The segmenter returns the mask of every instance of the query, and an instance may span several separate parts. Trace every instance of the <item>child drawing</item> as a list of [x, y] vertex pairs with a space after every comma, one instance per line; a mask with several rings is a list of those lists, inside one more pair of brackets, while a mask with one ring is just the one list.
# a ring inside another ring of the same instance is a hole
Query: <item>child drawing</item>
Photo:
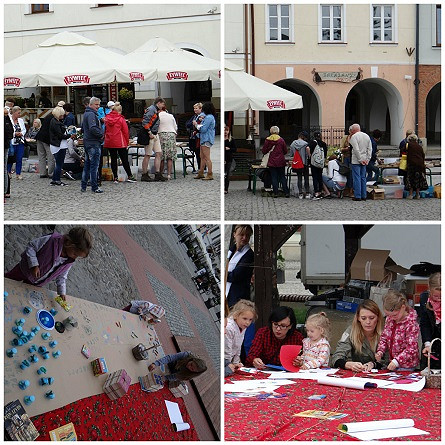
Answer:
[[5, 274], [4, 277], [41, 287], [48, 282], [55, 281], [57, 286], [57, 291], [62, 300], [66, 301], [66, 280], [70, 269], [77, 258], [86, 258], [88, 255], [93, 243], [93, 238], [89, 231], [83, 227], [74, 227], [65, 235], [56, 232], [33, 240], [28, 244], [25, 250], [21, 255], [22, 259], [13, 269]]
[[330, 322], [325, 312], [321, 312], [308, 317], [305, 326], [307, 333], [307, 338], [303, 339], [303, 344], [302, 355], [295, 358], [293, 362], [294, 366], [298, 366], [302, 369], [310, 369], [319, 368], [325, 365], [328, 365], [330, 354], [330, 345], [328, 340], [330, 328]]
[[384, 329], [380, 339], [375, 357], [377, 361], [381, 360], [385, 351], [389, 351], [390, 362], [386, 368], [391, 371], [396, 369], [403, 370], [413, 370], [419, 365], [419, 353], [418, 341], [420, 330], [417, 320], [417, 315], [415, 310], [409, 307], [406, 297], [400, 292], [390, 289], [384, 297], [383, 302], [383, 307], [386, 317]]
[[238, 367], [242, 367], [243, 365], [240, 360], [241, 350], [246, 330], [257, 317], [255, 306], [251, 301], [245, 300], [239, 300], [233, 307], [230, 313], [225, 331], [224, 354], [224, 359]]
[[165, 310], [163, 307], [144, 300], [132, 300], [129, 305], [122, 309], [125, 311], [140, 315], [142, 319], [149, 323], [156, 323], [161, 322], [161, 318], [165, 315]]

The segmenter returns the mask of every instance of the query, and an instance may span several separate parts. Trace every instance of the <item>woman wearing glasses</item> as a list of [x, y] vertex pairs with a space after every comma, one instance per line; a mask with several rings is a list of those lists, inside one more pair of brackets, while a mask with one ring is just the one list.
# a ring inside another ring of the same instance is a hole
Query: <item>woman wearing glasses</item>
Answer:
[[281, 365], [279, 357], [281, 346], [286, 345], [302, 345], [303, 336], [300, 332], [296, 331], [296, 320], [295, 315], [292, 309], [286, 306], [282, 306], [274, 308], [269, 318], [269, 325], [258, 330], [255, 336], [245, 362], [247, 366], [253, 366], [258, 369], [263, 369], [268, 364]]

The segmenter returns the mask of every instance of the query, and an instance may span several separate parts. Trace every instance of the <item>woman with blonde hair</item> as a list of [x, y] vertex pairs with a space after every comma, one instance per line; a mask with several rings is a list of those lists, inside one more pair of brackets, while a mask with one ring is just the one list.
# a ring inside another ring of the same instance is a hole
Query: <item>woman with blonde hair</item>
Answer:
[[[427, 357], [431, 350], [431, 342], [436, 338], [441, 338], [441, 272], [436, 272], [429, 277], [428, 284], [429, 289], [420, 295], [420, 328], [423, 346], [422, 351], [422, 368], [427, 366]], [[441, 369], [441, 342], [435, 342], [433, 345], [434, 352], [433, 353], [434, 358], [430, 360], [431, 368], [437, 369]]]
[[68, 185], [60, 181], [61, 174], [66, 152], [68, 146], [67, 139], [75, 137], [66, 132], [66, 128], [62, 121], [63, 121], [65, 115], [65, 111], [62, 107], [58, 106], [52, 110], [53, 117], [50, 123], [50, 127], [49, 131], [50, 137], [50, 150], [54, 157], [55, 161], [55, 166], [51, 183], [49, 184], [52, 186], [64, 186]]
[[[13, 138], [11, 139], [10, 148], [8, 154], [10, 156], [15, 156], [16, 170], [16, 177], [19, 181], [23, 179], [21, 174], [22, 166], [22, 161], [25, 147], [24, 143], [24, 139], [26, 132], [26, 127], [24, 121], [21, 117], [21, 108], [18, 106], [14, 106], [11, 110], [10, 119], [14, 128]], [[12, 169], [12, 163], [7, 163], [7, 173], [11, 175]]]
[[377, 363], [375, 357], [375, 353], [383, 330], [384, 322], [383, 316], [377, 304], [370, 299], [366, 299], [358, 307], [351, 326], [347, 328], [343, 334], [331, 359], [332, 366], [350, 370], [357, 372], [369, 371], [374, 368], [380, 369], [387, 363], [386, 358]]

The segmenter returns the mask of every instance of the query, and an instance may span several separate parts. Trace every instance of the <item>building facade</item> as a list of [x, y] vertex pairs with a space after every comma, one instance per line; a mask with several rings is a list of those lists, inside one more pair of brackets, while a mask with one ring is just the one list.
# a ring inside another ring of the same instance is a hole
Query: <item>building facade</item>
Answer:
[[[257, 132], [265, 138], [271, 125], [278, 125], [287, 142], [293, 140], [300, 129], [313, 130], [321, 128], [324, 136], [332, 145], [336, 145], [349, 126], [357, 121], [368, 132], [378, 128], [385, 133], [382, 143], [398, 145], [408, 128], [416, 129], [416, 52], [416, 25], [419, 25], [418, 96], [418, 131], [420, 137], [433, 136], [432, 141], [437, 142], [440, 138], [440, 5], [420, 5], [418, 17], [415, 4], [257, 4], [226, 6], [225, 20], [226, 31], [225, 58], [244, 67], [250, 67], [250, 73], [303, 96], [304, 109], [257, 113]], [[235, 125], [242, 123], [243, 116], [239, 115], [234, 118]], [[237, 27], [237, 32], [226, 32]]]
[[[38, 44], [59, 32], [66, 31], [77, 33], [96, 42], [98, 45], [121, 54], [128, 54], [152, 38], [163, 37], [183, 49], [214, 59], [220, 60], [220, 28], [221, 6], [217, 4], [56, 4], [4, 4], [4, 61], [7, 62], [36, 48]], [[220, 81], [207, 82], [191, 82], [161, 83], [160, 89], [154, 82], [126, 85], [133, 91], [135, 101], [139, 101], [135, 111], [140, 112], [146, 101], [154, 98], [159, 92], [166, 98], [168, 107], [175, 113], [193, 112], [193, 103], [211, 99], [216, 108], [220, 109]], [[110, 99], [117, 100], [115, 89], [110, 91], [110, 85], [103, 85], [91, 91], [83, 89], [77, 96], [73, 93], [72, 98], [84, 95], [99, 94], [104, 104]], [[49, 91], [53, 101], [64, 100], [64, 88]], [[5, 94], [22, 94], [27, 98], [33, 93], [38, 97], [40, 88], [23, 91], [9, 91]]]

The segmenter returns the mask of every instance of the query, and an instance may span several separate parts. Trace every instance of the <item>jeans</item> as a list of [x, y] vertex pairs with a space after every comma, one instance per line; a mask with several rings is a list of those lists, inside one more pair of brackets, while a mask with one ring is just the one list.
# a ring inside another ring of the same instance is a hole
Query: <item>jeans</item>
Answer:
[[[13, 153], [15, 154], [16, 160], [16, 175], [20, 175], [21, 174], [22, 166], [22, 160], [24, 153], [24, 144], [20, 144], [16, 145], [12, 145]], [[13, 164], [9, 164], [8, 163], [7, 168], [8, 173], [10, 173], [12, 169]]]
[[299, 193], [301, 194], [303, 193], [302, 184], [302, 180], [304, 176], [304, 185], [305, 193], [309, 193], [309, 166], [305, 165], [303, 169], [301, 169], [297, 170], [297, 182]]
[[282, 185], [283, 192], [287, 195], [289, 194], [289, 189], [287, 184], [287, 180], [285, 174], [285, 167], [269, 167], [270, 173], [271, 173], [272, 185], [274, 195], [278, 195], [278, 188], [280, 181]]
[[86, 190], [88, 179], [91, 179], [91, 187], [93, 192], [98, 189], [97, 175], [101, 152], [101, 146], [100, 142], [90, 142], [85, 144], [85, 160], [84, 167], [82, 175], [81, 186], [82, 190]]
[[322, 180], [323, 182], [329, 190], [334, 191], [339, 191], [344, 190], [345, 186], [345, 183], [339, 183], [344, 185], [342, 186], [331, 178], [327, 177], [329, 176], [322, 175]]
[[360, 198], [364, 199], [367, 197], [366, 186], [366, 165], [358, 164], [351, 164], [353, 182], [354, 198]]
[[[377, 161], [369, 161], [368, 165], [366, 166], [367, 176], [367, 181], [376, 181], [378, 177], [379, 173], [379, 171], [378, 167], [375, 167], [375, 162]], [[373, 174], [374, 172], [374, 176]]]
[[53, 182], [60, 182], [61, 172], [65, 157], [66, 151], [66, 149], [61, 149], [56, 153], [54, 154], [55, 164], [55, 166], [52, 178]]
[[322, 179], [322, 175], [323, 169], [317, 167], [311, 166], [311, 168], [313, 183], [314, 193], [321, 193], [323, 189], [322, 186], [323, 182]]

